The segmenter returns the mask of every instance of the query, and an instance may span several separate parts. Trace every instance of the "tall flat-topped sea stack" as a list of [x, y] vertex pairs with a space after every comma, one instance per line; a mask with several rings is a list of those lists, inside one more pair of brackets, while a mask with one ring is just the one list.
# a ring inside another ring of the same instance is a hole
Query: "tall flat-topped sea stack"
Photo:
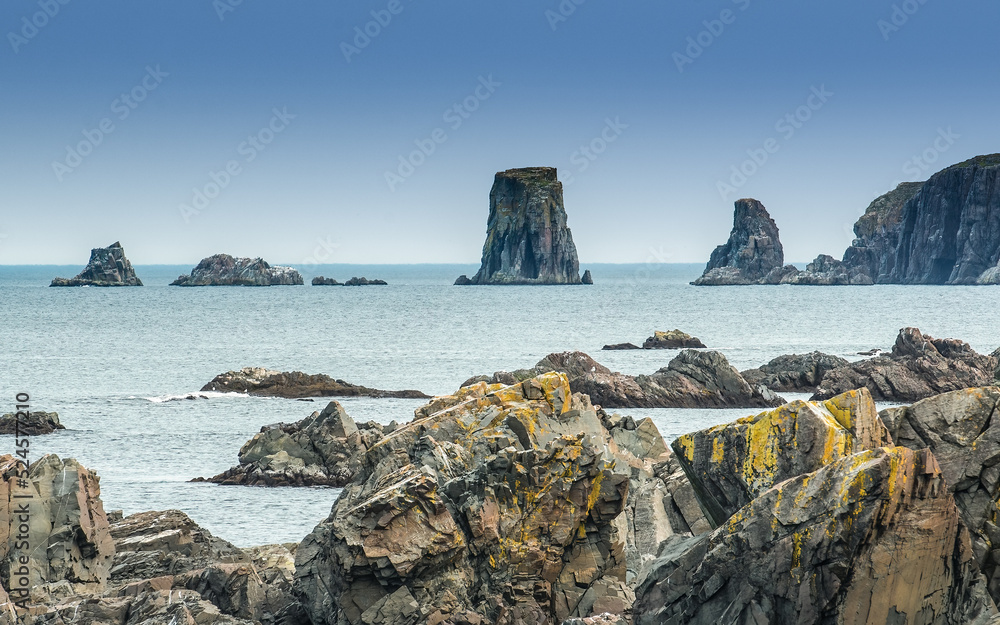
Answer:
[[90, 260], [85, 270], [72, 279], [55, 278], [49, 286], [56, 287], [70, 287], [87, 286], [108, 287], [131, 286], [143, 286], [141, 282], [136, 275], [130, 262], [126, 257], [119, 241], [106, 248], [92, 248]]
[[556, 168], [536, 167], [497, 172], [490, 196], [490, 209], [487, 238], [483, 248], [482, 265], [478, 273], [472, 278], [463, 275], [455, 282], [459, 285], [523, 285], [582, 284], [579, 269], [579, 262], [564, 206], [562, 184], [558, 181]]
[[298, 271], [288, 267], [272, 266], [262, 259], [236, 258], [226, 254], [217, 254], [201, 261], [189, 275], [183, 275], [173, 282], [171, 286], [257, 286], [304, 285], [303, 279]]

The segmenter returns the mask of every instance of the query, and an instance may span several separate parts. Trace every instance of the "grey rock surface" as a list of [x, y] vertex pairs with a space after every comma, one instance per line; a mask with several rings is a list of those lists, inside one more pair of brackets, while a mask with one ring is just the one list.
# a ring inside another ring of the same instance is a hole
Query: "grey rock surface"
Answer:
[[49, 286], [55, 287], [71, 287], [88, 286], [107, 287], [130, 286], [143, 286], [141, 281], [137, 276], [120, 243], [116, 242], [106, 248], [93, 248], [87, 267], [73, 279], [55, 278]]

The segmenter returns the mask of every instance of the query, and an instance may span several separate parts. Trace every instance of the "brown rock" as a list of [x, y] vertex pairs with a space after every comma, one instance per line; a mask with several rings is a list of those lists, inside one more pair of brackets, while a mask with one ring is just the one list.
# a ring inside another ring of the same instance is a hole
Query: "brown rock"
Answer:
[[247, 367], [237, 371], [232, 371], [218, 375], [200, 391], [209, 391], [245, 393], [255, 396], [276, 397], [291, 399], [314, 397], [346, 397], [407, 398], [423, 399], [429, 397], [418, 391], [411, 390], [399, 391], [384, 391], [351, 384], [342, 380], [337, 380], [322, 374], [312, 375], [299, 372], [281, 372], [253, 367]]

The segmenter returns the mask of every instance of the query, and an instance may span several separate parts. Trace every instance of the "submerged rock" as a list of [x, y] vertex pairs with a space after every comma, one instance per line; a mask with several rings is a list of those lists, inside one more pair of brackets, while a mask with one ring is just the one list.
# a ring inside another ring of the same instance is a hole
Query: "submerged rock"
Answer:
[[254, 286], [303, 285], [303, 280], [299, 272], [289, 267], [272, 266], [262, 259], [236, 258], [226, 254], [218, 254], [202, 260], [193, 270], [190, 275], [181, 275], [170, 286]]
[[746, 623], [774, 623], [805, 625], [817, 623], [925, 623], [986, 625], [997, 614], [973, 555], [967, 533], [932, 452], [896, 448], [880, 448], [837, 459], [816, 471], [781, 482], [762, 493], [709, 536], [689, 541], [657, 561], [638, 590], [633, 615], [635, 625]]
[[829, 371], [823, 377], [814, 399], [828, 398], [851, 389], [866, 387], [877, 401], [911, 402], [949, 391], [989, 385], [993, 382], [998, 359], [978, 354], [967, 343], [954, 339], [938, 339], [922, 334], [917, 328], [904, 328], [900, 332], [890, 354], [849, 364]]
[[294, 399], [314, 397], [345, 397], [406, 398], [422, 399], [430, 397], [416, 390], [386, 391], [356, 385], [321, 374], [307, 374], [300, 372], [280, 372], [257, 367], [247, 367], [237, 371], [232, 371], [218, 375], [200, 390], [204, 392], [209, 391], [245, 393], [254, 396]]
[[752, 284], [761, 284], [771, 271], [782, 267], [784, 257], [777, 226], [761, 203], [753, 199], [742, 199], [735, 202], [734, 225], [728, 242], [714, 251], [702, 277], [692, 283], [697, 286], [710, 286]]
[[141, 281], [136, 275], [130, 262], [126, 257], [120, 242], [115, 242], [109, 247], [92, 249], [90, 259], [85, 269], [73, 279], [55, 278], [49, 286], [56, 287], [72, 287], [87, 286], [106, 287], [129, 286], [143, 286]]
[[360, 470], [363, 458], [369, 447], [383, 438], [383, 427], [373, 421], [359, 428], [338, 402], [331, 402], [324, 410], [293, 424], [282, 424], [265, 427], [240, 449], [238, 466], [206, 480], [200, 478], [192, 481], [206, 481], [226, 485], [277, 486], [329, 486], [342, 487], [351, 481]]
[[656, 331], [652, 337], [646, 339], [643, 345], [643, 349], [675, 349], [698, 348], [706, 348], [706, 345], [699, 339], [679, 330], [675, 329], [667, 332]]
[[671, 492], [684, 500], [685, 478], [676, 476], [671, 483], [658, 475], [668, 472], [670, 456], [652, 422], [606, 415], [595, 409], [585, 395], [573, 394], [565, 374], [548, 373], [508, 386], [476, 383], [451, 396], [439, 397], [416, 412], [415, 419], [370, 446], [361, 471], [336, 502], [329, 518], [302, 542], [296, 555], [296, 575], [311, 621], [317, 625], [377, 623], [555, 623], [607, 613], [626, 615], [633, 599], [630, 583], [674, 531], [669, 516], [679, 516]]
[[487, 237], [483, 250], [482, 265], [478, 273], [470, 279], [464, 275], [456, 281], [457, 285], [512, 284], [581, 284], [577, 251], [568, 225], [563, 200], [563, 190], [555, 168], [537, 167], [497, 172], [490, 196], [490, 211]]
[[851, 365], [846, 359], [816, 351], [802, 355], [788, 355], [777, 357], [761, 367], [741, 372], [743, 376], [750, 384], [763, 385], [775, 392], [815, 392], [826, 373], [837, 368]]
[[750, 408], [779, 406], [784, 401], [766, 389], [762, 390], [750, 384], [732, 367], [721, 353], [683, 350], [665, 367], [650, 375], [630, 376], [612, 371], [581, 352], [570, 352], [551, 354], [539, 362], [534, 368], [512, 372], [498, 372], [491, 376], [481, 376], [465, 381], [463, 387], [480, 381], [510, 384], [547, 372], [555, 371], [567, 374], [574, 392], [585, 393], [597, 404], [605, 408], [658, 408], [669, 407], [700, 408], [745, 407]]
[[30, 412], [27, 419], [18, 419], [15, 413], [4, 414], [0, 419], [0, 434], [13, 434], [17, 432], [31, 436], [49, 434], [66, 428], [60, 422], [58, 413]]

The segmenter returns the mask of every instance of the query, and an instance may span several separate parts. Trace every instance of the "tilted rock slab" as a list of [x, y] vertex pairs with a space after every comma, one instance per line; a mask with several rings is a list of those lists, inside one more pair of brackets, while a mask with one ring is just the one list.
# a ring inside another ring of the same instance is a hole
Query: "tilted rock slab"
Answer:
[[716, 528], [772, 486], [790, 478], [815, 471], [846, 456], [892, 443], [887, 429], [878, 416], [875, 404], [866, 388], [833, 398], [823, 403], [795, 401], [768, 412], [679, 437], [672, 445], [712, 523]]
[[473, 278], [461, 277], [455, 282], [459, 285], [512, 284], [582, 284], [576, 247], [567, 220], [564, 204], [562, 183], [558, 181], [556, 168], [538, 167], [509, 170], [497, 173], [490, 195], [490, 209], [487, 238], [483, 248], [481, 268]]
[[903, 328], [899, 334], [890, 355], [857, 362], [829, 371], [825, 374], [813, 399], [824, 399], [860, 387], [867, 387], [876, 401], [899, 402], [914, 402], [945, 392], [993, 384], [997, 361], [996, 357], [980, 355], [966, 343], [955, 339], [936, 339], [915, 328]]
[[301, 372], [281, 372], [258, 367], [246, 367], [238, 371], [231, 371], [218, 375], [200, 390], [205, 391], [247, 393], [254, 396], [271, 397], [280, 397], [290, 399], [321, 397], [347, 397], [406, 398], [424, 399], [430, 397], [416, 390], [392, 391], [385, 391], [352, 384], [323, 374], [308, 374]]
[[818, 471], [784, 481], [763, 493], [708, 537], [694, 540], [686, 551], [661, 558], [638, 590], [633, 615], [635, 625], [734, 625], [753, 624], [812, 625], [868, 625], [897, 624], [986, 625], [997, 613], [972, 553], [969, 537], [932, 452], [896, 448], [881, 448], [842, 458]]
[[832, 370], [850, 365], [849, 360], [815, 351], [807, 354], [779, 356], [759, 368], [744, 371], [740, 374], [751, 384], [765, 386], [775, 392], [815, 392], [826, 374]]
[[126, 257], [120, 242], [116, 242], [107, 248], [93, 248], [87, 267], [73, 279], [55, 278], [49, 286], [56, 287], [76, 287], [85, 286], [108, 287], [143, 286], [142, 282], [136, 275], [131, 263]]
[[[296, 559], [296, 576], [309, 614], [316, 625], [375, 623], [559, 623], [568, 618], [610, 612], [623, 614], [632, 603], [628, 569], [637, 572], [663, 539], [673, 533], [666, 510], [668, 489], [649, 469], [664, 465], [669, 454], [647, 424], [626, 423], [621, 417], [606, 417], [611, 433], [585, 395], [572, 395], [567, 376], [550, 372], [510, 386], [476, 383], [419, 409], [414, 420], [384, 437], [366, 453], [364, 472], [342, 492], [330, 517], [301, 543]], [[629, 498], [632, 483], [648, 492], [647, 506]], [[629, 523], [628, 514], [644, 515], [645, 528]]]
[[784, 401], [769, 391], [748, 383], [720, 352], [683, 350], [667, 366], [650, 375], [631, 376], [612, 371], [581, 352], [569, 352], [550, 354], [531, 369], [508, 372], [497, 372], [492, 376], [478, 376], [466, 381], [463, 386], [479, 382], [512, 384], [546, 372], [556, 371], [568, 375], [572, 391], [587, 394], [594, 403], [605, 408], [659, 408], [663, 407], [714, 408], [720, 407], [747, 408], [772, 407], [781, 405]]

